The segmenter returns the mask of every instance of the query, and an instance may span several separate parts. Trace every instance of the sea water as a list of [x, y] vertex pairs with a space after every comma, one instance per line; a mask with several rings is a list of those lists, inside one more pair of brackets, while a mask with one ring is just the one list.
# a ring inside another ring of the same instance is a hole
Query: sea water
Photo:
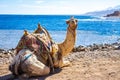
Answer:
[[[42, 26], [46, 28], [50, 34], [53, 40], [58, 43], [63, 42], [66, 36], [66, 32], [67, 28], [66, 20], [68, 20], [69, 19], [71, 15], [0, 15], [0, 48], [4, 49], [8, 49], [15, 48], [17, 45], [20, 39], [23, 34], [24, 30], [28, 30], [31, 33], [37, 28], [37, 24], [40, 23], [41, 25]], [[102, 17], [98, 17], [78, 15], [76, 16], [77, 15], [73, 16], [78, 19], [77, 36], [77, 37], [76, 41], [75, 46], [83, 45], [84, 46], [91, 45], [95, 43], [96, 44], [112, 43], [117, 42], [120, 37], [120, 19], [110, 19]]]

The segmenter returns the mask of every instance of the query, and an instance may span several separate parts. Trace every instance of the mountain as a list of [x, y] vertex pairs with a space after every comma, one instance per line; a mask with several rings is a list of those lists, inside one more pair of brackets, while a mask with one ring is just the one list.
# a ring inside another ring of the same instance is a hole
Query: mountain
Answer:
[[89, 12], [85, 13], [85, 15], [96, 16], [107, 16], [105, 15], [110, 14], [114, 12], [115, 11], [120, 11], [120, 5], [113, 7], [111, 9], [111, 7], [104, 10], [98, 11]]
[[114, 13], [108, 14], [104, 17], [120, 17], [120, 11], [115, 11], [113, 12]]

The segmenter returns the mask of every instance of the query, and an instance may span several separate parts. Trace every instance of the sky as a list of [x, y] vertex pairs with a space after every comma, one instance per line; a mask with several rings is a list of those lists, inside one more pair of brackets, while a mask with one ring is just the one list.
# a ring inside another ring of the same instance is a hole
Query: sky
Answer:
[[0, 14], [83, 14], [87, 12], [96, 11], [102, 10], [110, 7], [114, 7], [118, 5], [120, 5], [120, 0], [0, 0]]

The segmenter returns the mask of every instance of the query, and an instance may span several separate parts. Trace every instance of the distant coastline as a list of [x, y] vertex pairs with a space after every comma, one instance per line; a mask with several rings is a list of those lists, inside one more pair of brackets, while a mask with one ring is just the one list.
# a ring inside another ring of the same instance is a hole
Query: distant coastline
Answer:
[[120, 11], [114, 11], [113, 13], [109, 14], [108, 14], [105, 16], [103, 17], [109, 17], [120, 18]]

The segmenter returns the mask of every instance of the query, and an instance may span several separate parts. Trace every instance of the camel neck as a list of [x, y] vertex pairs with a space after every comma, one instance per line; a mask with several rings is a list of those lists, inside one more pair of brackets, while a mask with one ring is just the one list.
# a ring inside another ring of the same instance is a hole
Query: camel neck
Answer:
[[61, 54], [64, 56], [70, 52], [71, 52], [71, 51], [73, 48], [75, 43], [76, 37], [76, 30], [74, 28], [74, 30], [70, 28], [70, 25], [67, 29], [67, 32], [66, 37], [63, 43], [59, 44], [58, 45], [61, 51]]

